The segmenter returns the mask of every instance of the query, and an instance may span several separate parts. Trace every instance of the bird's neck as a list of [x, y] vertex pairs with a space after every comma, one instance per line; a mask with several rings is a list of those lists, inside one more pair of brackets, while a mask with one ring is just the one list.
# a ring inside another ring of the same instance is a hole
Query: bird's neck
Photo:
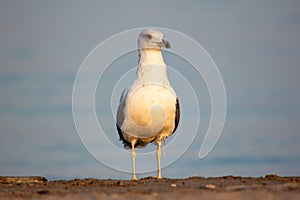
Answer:
[[139, 52], [139, 66], [144, 65], [154, 65], [152, 64], [159, 65], [165, 65], [163, 57], [160, 49], [140, 49]]
[[168, 81], [166, 65], [163, 59], [162, 52], [158, 49], [148, 49], [146, 50], [139, 50], [140, 57], [138, 69], [137, 73], [136, 84], [143, 84], [149, 82], [155, 82], [163, 84], [169, 85], [169, 81]]

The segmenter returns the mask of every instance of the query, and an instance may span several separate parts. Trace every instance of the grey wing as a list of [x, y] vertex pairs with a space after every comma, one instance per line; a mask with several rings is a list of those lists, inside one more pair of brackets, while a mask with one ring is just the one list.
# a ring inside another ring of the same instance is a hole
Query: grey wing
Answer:
[[173, 134], [175, 132], [178, 126], [180, 118], [180, 105], [177, 97], [176, 101], [176, 105], [175, 118], [175, 129], [174, 127]]
[[123, 133], [121, 129], [125, 116], [124, 112], [125, 108], [125, 105], [128, 92], [127, 89], [123, 91], [121, 95], [117, 112], [116, 126], [118, 131], [119, 137], [119, 139], [123, 142], [124, 146], [125, 147], [129, 147], [131, 146], [130, 142], [129, 142], [123, 137]]
[[121, 127], [122, 124], [124, 120], [124, 111], [125, 105], [127, 94], [127, 90], [125, 89], [122, 93], [120, 99], [118, 108], [117, 112], [117, 116], [116, 123], [117, 121], [117, 126]]

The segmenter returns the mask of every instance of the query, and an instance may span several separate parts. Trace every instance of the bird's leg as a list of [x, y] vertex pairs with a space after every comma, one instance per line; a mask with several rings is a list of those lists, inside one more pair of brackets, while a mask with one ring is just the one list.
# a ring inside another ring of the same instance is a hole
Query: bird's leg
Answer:
[[160, 140], [157, 144], [157, 154], [156, 152], [157, 160], [157, 179], [162, 179], [161, 172], [160, 162], [161, 154], [161, 142]]
[[136, 142], [136, 140], [132, 140], [131, 145], [132, 143], [132, 153], [131, 151], [132, 155], [132, 180], [137, 180], [136, 174], [135, 171], [135, 161], [136, 155], [135, 151], [134, 146]]

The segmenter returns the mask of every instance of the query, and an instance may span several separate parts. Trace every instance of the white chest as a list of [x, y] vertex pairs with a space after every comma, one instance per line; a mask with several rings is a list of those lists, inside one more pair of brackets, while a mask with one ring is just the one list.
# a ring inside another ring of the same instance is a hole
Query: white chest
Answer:
[[173, 130], [174, 128], [174, 123], [176, 107], [176, 101], [177, 97], [172, 88], [158, 83], [147, 83], [130, 88], [126, 102], [125, 119], [122, 127], [124, 131], [132, 135], [139, 137], [145, 137], [145, 138], [153, 136], [159, 133], [162, 129]]

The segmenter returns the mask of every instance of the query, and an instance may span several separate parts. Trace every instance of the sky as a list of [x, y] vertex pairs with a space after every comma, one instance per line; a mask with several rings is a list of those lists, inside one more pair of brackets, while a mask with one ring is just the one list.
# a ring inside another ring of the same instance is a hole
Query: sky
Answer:
[[[66, 179], [87, 177], [129, 179], [130, 174], [109, 168], [96, 160], [87, 150], [81, 141], [76, 129], [72, 112], [72, 91], [77, 72], [87, 55], [101, 42], [113, 35], [133, 28], [150, 27], [159, 27], [171, 29], [184, 33], [203, 46], [217, 65], [225, 84], [227, 99], [227, 112], [225, 124], [221, 137], [211, 153], [203, 159], [198, 159], [198, 152], [203, 139], [210, 115], [209, 97], [203, 82], [198, 85], [191, 66], [181, 59], [164, 51], [165, 62], [180, 72], [196, 89], [200, 94], [200, 107], [201, 121], [199, 130], [189, 149], [175, 162], [162, 170], [165, 177], [214, 176], [232, 175], [249, 176], [262, 176], [272, 173], [291, 176], [300, 174], [300, 135], [298, 127], [300, 120], [300, 21], [300, 1], [191, 1], [46, 1], [0, 1], [0, 175], [41, 175], [51, 179]], [[133, 51], [113, 63], [102, 80], [108, 88], [113, 86], [115, 80], [122, 76], [124, 69], [133, 69], [137, 64], [137, 52]], [[182, 131], [194, 131], [183, 127], [186, 122], [195, 118], [195, 110], [184, 96], [185, 88], [176, 81], [176, 74], [169, 68], [170, 79], [182, 100], [183, 111], [182, 124]], [[122, 146], [112, 121], [104, 112], [108, 105], [99, 103], [97, 107], [98, 118], [106, 126], [107, 134], [115, 145]], [[117, 161], [127, 167], [131, 164], [130, 157], [115, 157], [103, 142], [99, 151], [106, 153], [113, 162]], [[137, 157], [137, 168], [144, 168], [148, 164], [145, 160], [139, 162]], [[99, 91], [95, 99], [110, 98]], [[155, 176], [155, 171], [138, 175], [141, 176]], [[166, 149], [166, 161], [173, 150]], [[155, 149], [154, 145], [148, 145], [148, 149]], [[150, 163], [157, 163], [154, 156]], [[170, 41], [172, 45], [176, 47], [176, 41]], [[129, 76], [127, 84], [131, 84]]]

